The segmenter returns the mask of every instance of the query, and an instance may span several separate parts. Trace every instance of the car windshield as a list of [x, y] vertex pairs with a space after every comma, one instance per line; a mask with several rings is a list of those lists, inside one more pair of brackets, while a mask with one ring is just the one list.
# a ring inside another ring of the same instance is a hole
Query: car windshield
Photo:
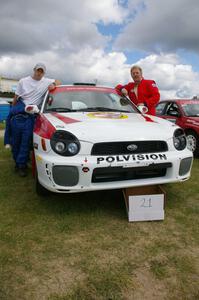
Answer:
[[187, 104], [183, 104], [182, 107], [184, 112], [186, 116], [193, 117], [198, 117], [199, 115], [199, 103], [185, 103]]
[[111, 111], [128, 112], [133, 113], [138, 111], [132, 104], [129, 99], [122, 97], [114, 93], [101, 91], [85, 91], [81, 90], [79, 91], [61, 91], [54, 94], [49, 94], [45, 102], [44, 108], [44, 112], [61, 112], [94, 111]]

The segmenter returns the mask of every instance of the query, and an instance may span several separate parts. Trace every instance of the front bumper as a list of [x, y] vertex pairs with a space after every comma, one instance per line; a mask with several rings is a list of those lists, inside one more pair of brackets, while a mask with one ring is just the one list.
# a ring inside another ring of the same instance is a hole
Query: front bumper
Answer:
[[59, 193], [70, 193], [88, 191], [125, 188], [129, 187], [162, 184], [187, 180], [189, 178], [192, 164], [192, 153], [187, 149], [180, 151], [170, 151], [162, 153], [148, 154], [126, 155], [100, 156], [89, 156], [79, 155], [72, 157], [64, 157], [50, 153], [45, 153], [35, 149], [35, 155], [39, 182], [42, 186], [51, 191]]

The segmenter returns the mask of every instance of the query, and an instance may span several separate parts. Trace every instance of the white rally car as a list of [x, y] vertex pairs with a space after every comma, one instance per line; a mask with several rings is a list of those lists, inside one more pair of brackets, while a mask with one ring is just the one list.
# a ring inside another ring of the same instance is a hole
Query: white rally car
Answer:
[[58, 86], [53, 92], [47, 93], [36, 121], [34, 131], [34, 147], [36, 187], [37, 193], [44, 194], [46, 190], [59, 193], [65, 193], [89, 191], [161, 184], [187, 180], [190, 176], [193, 156], [191, 151], [186, 148], [186, 138], [182, 129], [174, 124], [157, 117], [143, 114], [126, 98], [119, 96], [113, 88], [98, 87], [89, 85], [72, 85], [68, 86]]

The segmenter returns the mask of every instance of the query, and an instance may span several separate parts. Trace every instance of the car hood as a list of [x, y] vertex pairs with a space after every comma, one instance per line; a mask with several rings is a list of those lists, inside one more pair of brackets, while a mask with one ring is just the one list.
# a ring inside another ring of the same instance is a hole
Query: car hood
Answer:
[[126, 113], [104, 112], [76, 112], [74, 113], [47, 113], [43, 115], [47, 121], [45, 126], [53, 127], [57, 130], [65, 130], [72, 133], [80, 140], [88, 141], [93, 143], [98, 142], [121, 140], [123, 141], [132, 140], [165, 140], [170, 138], [173, 136], [173, 132], [177, 127], [176, 125], [155, 116], [143, 115], [136, 113]]
[[187, 117], [186, 120], [186, 122], [191, 124], [198, 125], [199, 127], [199, 117]]

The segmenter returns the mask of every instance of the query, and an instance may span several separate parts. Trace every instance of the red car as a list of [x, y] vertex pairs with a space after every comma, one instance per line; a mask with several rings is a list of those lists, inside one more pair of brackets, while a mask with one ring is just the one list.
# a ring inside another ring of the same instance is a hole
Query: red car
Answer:
[[187, 139], [188, 148], [193, 151], [194, 156], [197, 157], [199, 156], [199, 100], [179, 99], [174, 99], [172, 100], [166, 100], [159, 102], [157, 106], [156, 107], [156, 114], [157, 116], [168, 120], [175, 123], [179, 126], [184, 129], [185, 133], [186, 133]]

